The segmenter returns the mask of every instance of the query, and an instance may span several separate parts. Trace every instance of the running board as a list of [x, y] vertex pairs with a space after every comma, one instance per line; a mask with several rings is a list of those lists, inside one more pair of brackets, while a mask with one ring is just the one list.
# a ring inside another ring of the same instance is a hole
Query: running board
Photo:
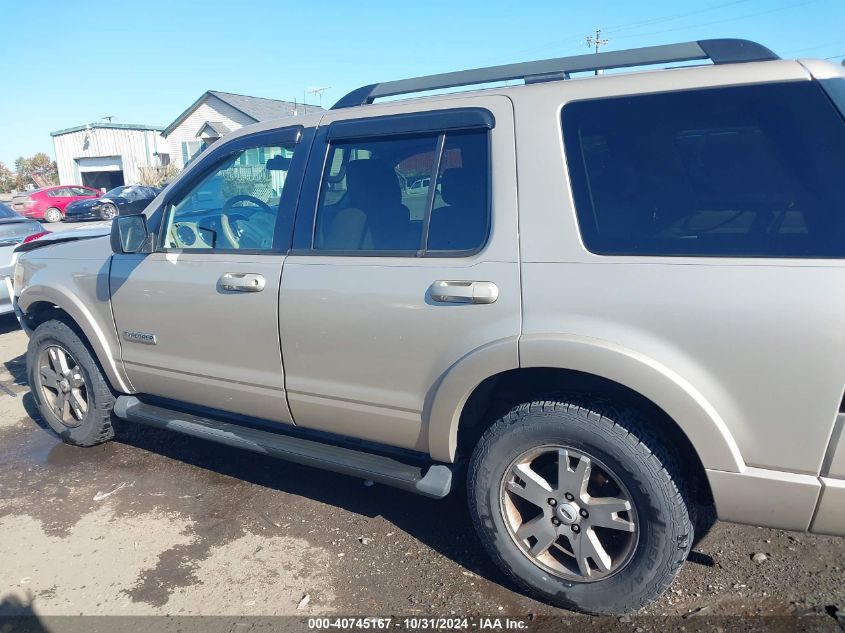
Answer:
[[370, 480], [433, 498], [443, 498], [452, 490], [454, 477], [453, 466], [441, 463], [410, 463], [391, 457], [287, 434], [265, 431], [220, 420], [144, 403], [134, 396], [123, 395], [117, 398], [113, 414], [124, 420], [164, 429], [293, 462]]

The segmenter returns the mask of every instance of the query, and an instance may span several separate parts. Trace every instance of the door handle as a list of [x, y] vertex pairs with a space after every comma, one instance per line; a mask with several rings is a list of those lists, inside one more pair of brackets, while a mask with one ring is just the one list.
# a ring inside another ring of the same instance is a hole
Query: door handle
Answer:
[[263, 276], [259, 274], [245, 273], [224, 273], [218, 281], [220, 288], [226, 291], [237, 292], [261, 292], [265, 286], [265, 280]]
[[479, 281], [455, 281], [437, 280], [429, 288], [429, 293], [433, 301], [440, 303], [457, 303], [492, 304], [498, 299], [499, 291], [495, 283]]

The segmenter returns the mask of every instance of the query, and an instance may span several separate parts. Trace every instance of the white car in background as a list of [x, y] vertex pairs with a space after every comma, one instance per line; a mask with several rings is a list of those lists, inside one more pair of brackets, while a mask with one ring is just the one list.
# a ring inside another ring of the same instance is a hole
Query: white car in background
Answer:
[[[39, 245], [49, 242], [58, 243], [104, 236], [110, 233], [111, 222], [99, 222], [54, 232], [47, 231], [36, 221], [23, 218], [0, 203], [0, 315], [13, 312], [14, 282], [15, 267], [20, 254], [32, 247], [28, 246], [37, 240]], [[4, 208], [17, 218], [5, 219]], [[12, 230], [13, 225], [19, 234]]]
[[6, 293], [5, 288], [11, 288], [11, 279], [14, 269], [13, 250], [27, 238], [39, 234], [46, 234], [41, 224], [37, 221], [20, 216], [5, 204], [0, 203], [0, 315], [12, 312], [11, 292]]

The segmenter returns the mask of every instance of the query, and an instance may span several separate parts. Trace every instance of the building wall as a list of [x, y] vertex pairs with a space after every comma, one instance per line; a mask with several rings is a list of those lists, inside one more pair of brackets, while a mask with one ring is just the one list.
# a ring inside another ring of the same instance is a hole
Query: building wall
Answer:
[[81, 179], [76, 159], [121, 156], [126, 185], [139, 182], [139, 167], [160, 165], [159, 159], [153, 154], [170, 152], [167, 144], [158, 131], [108, 128], [93, 128], [59, 135], [53, 137], [55, 153], [59, 174], [60, 184], [65, 185], [81, 184]]
[[167, 138], [171, 160], [172, 163], [177, 165], [180, 169], [184, 167], [182, 147], [183, 142], [195, 143], [201, 141], [196, 136], [201, 127], [207, 122], [218, 122], [223, 124], [232, 131], [249, 124], [255, 123], [254, 120], [213, 95], [208, 95], [205, 100], [176, 127]]

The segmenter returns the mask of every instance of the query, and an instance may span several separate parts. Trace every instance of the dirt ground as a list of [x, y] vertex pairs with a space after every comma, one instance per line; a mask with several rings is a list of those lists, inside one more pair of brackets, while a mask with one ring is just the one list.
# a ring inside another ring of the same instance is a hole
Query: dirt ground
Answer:
[[[514, 617], [542, 629], [543, 616], [572, 616], [524, 596], [509, 586], [479, 548], [460, 491], [441, 501], [430, 500], [377, 485], [151, 429], [120, 428], [117, 440], [88, 450], [65, 445], [43, 427], [26, 386], [24, 355], [27, 340], [12, 317], [0, 317], [0, 623], [14, 615], [151, 615], [312, 616], [317, 615]], [[773, 619], [786, 629], [838, 630], [836, 610], [845, 610], [845, 539], [718, 523], [698, 544], [671, 590], [656, 604], [634, 617], [601, 621], [575, 617], [578, 630], [599, 630], [611, 625], [633, 631], [679, 629], [694, 630], [695, 617], [705, 617], [716, 631], [744, 621], [735, 616], [791, 616]], [[767, 555], [763, 563], [751, 560], [757, 552]]]

